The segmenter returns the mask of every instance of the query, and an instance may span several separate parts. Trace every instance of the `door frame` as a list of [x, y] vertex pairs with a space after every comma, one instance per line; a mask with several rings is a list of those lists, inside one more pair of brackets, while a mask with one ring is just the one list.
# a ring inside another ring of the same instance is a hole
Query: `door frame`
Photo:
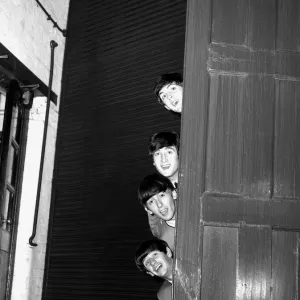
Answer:
[[[201, 277], [201, 257], [202, 249], [201, 242], [203, 234], [203, 224], [198, 228], [199, 219], [201, 215], [201, 203], [200, 199], [205, 190], [205, 174], [206, 148], [201, 145], [206, 145], [207, 137], [207, 129], [209, 89], [209, 78], [207, 75], [207, 46], [210, 41], [210, 34], [207, 30], [211, 21], [210, 10], [211, 0], [189, 0], [187, 6], [185, 51], [184, 70], [184, 106], [182, 114], [181, 127], [180, 169], [179, 178], [179, 198], [177, 212], [177, 219], [175, 245], [175, 250], [173, 291], [174, 299], [199, 299], [200, 295]], [[195, 53], [195, 48], [200, 51]], [[201, 112], [200, 118], [199, 111]]]

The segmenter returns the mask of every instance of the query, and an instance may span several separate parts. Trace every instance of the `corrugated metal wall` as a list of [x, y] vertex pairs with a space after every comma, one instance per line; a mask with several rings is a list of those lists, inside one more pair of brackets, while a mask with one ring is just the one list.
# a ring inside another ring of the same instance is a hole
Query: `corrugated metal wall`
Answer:
[[154, 299], [159, 285], [153, 279], [139, 272], [134, 265], [133, 257], [137, 246], [140, 242], [152, 237], [148, 227], [146, 214], [136, 199], [136, 190], [142, 178], [154, 171], [151, 158], [147, 154], [148, 137], [157, 131], [174, 130], [179, 133], [180, 118], [170, 113], [157, 104], [152, 91], [154, 81], [160, 73], [174, 71], [183, 71], [186, 1], [163, 0], [155, 1], [126, 0], [128, 1], [71, 0], [69, 18], [69, 34], [66, 51], [62, 101], [61, 101], [54, 184], [52, 220], [49, 238], [43, 299]]

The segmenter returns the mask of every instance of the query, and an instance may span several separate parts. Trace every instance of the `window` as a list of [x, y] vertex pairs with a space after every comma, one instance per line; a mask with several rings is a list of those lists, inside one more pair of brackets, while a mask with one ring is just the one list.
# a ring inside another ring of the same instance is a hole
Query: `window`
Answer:
[[4, 114], [5, 107], [6, 91], [2, 88], [0, 86], [0, 142], [1, 140], [2, 132], [3, 128]]
[[22, 123], [27, 122], [27, 118], [23, 118], [25, 112], [24, 108], [19, 106], [18, 103], [12, 103], [6, 102], [10, 100], [12, 102], [14, 99], [7, 100], [5, 89], [1, 88], [0, 91], [0, 111], [1, 153], [0, 169], [1, 191], [1, 227], [2, 230], [11, 231], [12, 223], [14, 219], [14, 214], [16, 201], [16, 197], [18, 185], [18, 168], [20, 161], [21, 146], [22, 133], [21, 135], [22, 127]]

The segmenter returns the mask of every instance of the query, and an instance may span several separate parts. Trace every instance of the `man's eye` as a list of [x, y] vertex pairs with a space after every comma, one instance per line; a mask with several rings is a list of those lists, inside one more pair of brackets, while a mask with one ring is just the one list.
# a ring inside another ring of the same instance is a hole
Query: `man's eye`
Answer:
[[161, 100], [163, 100], [167, 97], [165, 96], [167, 95], [163, 94], [161, 95], [160, 96]]
[[171, 89], [172, 90], [176, 90], [176, 86], [172, 86]]
[[165, 195], [165, 193], [160, 193], [160, 197], [164, 197]]
[[159, 156], [159, 152], [155, 152], [154, 155], [155, 156]]
[[168, 154], [173, 154], [173, 151], [172, 150], [168, 150]]

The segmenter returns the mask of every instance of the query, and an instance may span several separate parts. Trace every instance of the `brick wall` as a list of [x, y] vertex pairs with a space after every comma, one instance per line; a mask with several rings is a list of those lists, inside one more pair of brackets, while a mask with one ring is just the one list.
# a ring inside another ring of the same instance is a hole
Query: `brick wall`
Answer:
[[[22, 191], [14, 271], [11, 300], [36, 300], [41, 298], [46, 246], [53, 171], [58, 115], [58, 107], [51, 103], [46, 149], [37, 231], [35, 241], [39, 246], [32, 248], [27, 241], [31, 235], [36, 197], [38, 174], [41, 150], [45, 113], [46, 97], [34, 98], [34, 104], [30, 114], [27, 151], [25, 162], [23, 186]], [[34, 0], [0, 0], [0, 42], [37, 76], [47, 85], [49, 78], [50, 52], [50, 41], [54, 40], [59, 44], [55, 51], [55, 57], [53, 83], [52, 89], [58, 96], [58, 104], [60, 97], [61, 83], [65, 38], [47, 19], [46, 15]], [[62, 29], [66, 28], [69, 0], [39, 0]]]
[[[65, 39], [59, 31], [53, 27], [52, 23], [48, 21], [46, 16], [42, 10], [37, 4], [35, 0], [0, 0], [0, 42], [7, 48], [34, 73], [46, 84], [48, 84], [49, 74], [50, 46], [49, 45], [51, 39], [55, 40], [58, 44], [55, 54], [55, 62], [53, 82], [53, 89], [58, 95], [60, 91], [61, 81], [62, 66], [64, 51]], [[69, 0], [42, 0], [40, 1], [53, 18], [58, 23], [61, 28], [66, 28]]]
[[37, 189], [38, 173], [39, 169], [43, 134], [46, 105], [46, 97], [35, 98], [33, 107], [30, 112], [30, 120], [29, 124], [27, 149], [25, 163], [23, 184], [21, 200], [18, 231], [17, 242], [11, 299], [16, 300], [29, 300], [41, 299], [47, 238], [50, 202], [51, 198], [52, 178], [53, 170], [58, 116], [52, 106], [47, 133], [47, 140], [43, 176], [36, 236], [34, 240], [38, 245], [37, 247], [31, 247], [28, 242], [32, 232]]

